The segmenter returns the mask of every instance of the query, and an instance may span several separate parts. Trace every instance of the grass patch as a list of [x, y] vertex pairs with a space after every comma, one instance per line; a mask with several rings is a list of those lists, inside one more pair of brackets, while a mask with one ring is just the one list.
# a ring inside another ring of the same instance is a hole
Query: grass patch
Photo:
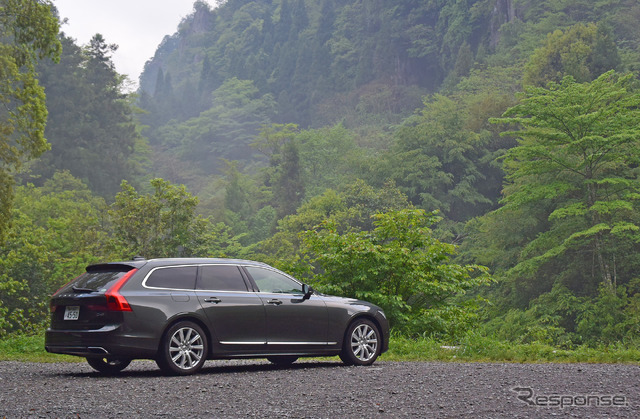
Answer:
[[453, 345], [426, 338], [414, 339], [396, 335], [391, 338], [389, 351], [382, 356], [381, 360], [394, 361], [453, 361], [476, 362], [505, 362], [528, 363], [558, 362], [571, 363], [625, 363], [640, 364], [640, 347], [607, 346], [592, 348], [581, 346], [574, 349], [560, 349], [541, 343], [519, 344], [497, 340], [485, 337], [470, 336]]
[[44, 346], [44, 335], [16, 335], [0, 340], [0, 361], [13, 361], [36, 362], [76, 362], [81, 361], [81, 358], [73, 356], [51, 354], [45, 351]]
[[[389, 351], [381, 356], [381, 360], [390, 361], [439, 361], [539, 363], [543, 362], [590, 363], [625, 363], [640, 364], [640, 348], [635, 347], [611, 346], [592, 348], [582, 346], [571, 350], [557, 348], [541, 343], [517, 344], [476, 336], [470, 336], [453, 345], [426, 338], [414, 339], [394, 334], [391, 339]], [[44, 335], [26, 336], [16, 335], [0, 340], [0, 361], [47, 362], [79, 362], [83, 360], [79, 357], [53, 354], [47, 353], [44, 348]]]

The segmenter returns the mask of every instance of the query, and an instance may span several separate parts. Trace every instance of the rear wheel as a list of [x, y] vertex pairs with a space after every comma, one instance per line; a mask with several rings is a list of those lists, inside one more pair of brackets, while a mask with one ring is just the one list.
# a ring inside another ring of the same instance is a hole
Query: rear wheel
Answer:
[[163, 372], [174, 375], [188, 375], [198, 372], [202, 367], [207, 358], [208, 348], [206, 337], [201, 327], [192, 322], [184, 321], [176, 324], [169, 328], [162, 339], [158, 357], [156, 361]]
[[279, 356], [273, 356], [267, 357], [267, 360], [274, 364], [282, 366], [289, 365], [295, 362], [298, 358], [297, 356], [281, 355], [277, 355]]
[[380, 354], [381, 348], [380, 334], [376, 325], [371, 321], [367, 319], [355, 319], [347, 329], [340, 358], [346, 365], [372, 365]]
[[126, 368], [130, 363], [132, 359], [122, 358], [118, 358], [104, 357], [100, 358], [94, 357], [86, 357], [87, 361], [90, 366], [96, 370], [104, 374], [116, 374]]

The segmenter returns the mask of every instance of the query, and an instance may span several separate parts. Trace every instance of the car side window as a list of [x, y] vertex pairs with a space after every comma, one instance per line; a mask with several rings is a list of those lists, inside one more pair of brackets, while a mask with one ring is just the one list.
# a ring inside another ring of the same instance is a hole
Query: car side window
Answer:
[[231, 291], [247, 291], [247, 287], [237, 266], [231, 265], [209, 265], [209, 266], [200, 266], [201, 273], [197, 283], [197, 289], [202, 290]]
[[257, 267], [253, 267], [247, 266], [246, 268], [258, 287], [260, 292], [273, 293], [302, 294], [302, 285], [288, 277], [278, 272]]
[[183, 266], [181, 267], [176, 267], [158, 268], [153, 271], [150, 276], [146, 279], [145, 284], [148, 287], [160, 288], [177, 289], [193, 290], [195, 286], [197, 271], [197, 266]]

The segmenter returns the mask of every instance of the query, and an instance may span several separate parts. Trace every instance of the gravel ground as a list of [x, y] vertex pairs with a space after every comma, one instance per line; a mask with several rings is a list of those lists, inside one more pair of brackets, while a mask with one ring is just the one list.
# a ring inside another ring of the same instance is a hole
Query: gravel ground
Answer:
[[135, 361], [117, 377], [103, 377], [96, 373], [85, 363], [40, 364], [36, 363], [0, 362], [0, 418], [45, 417], [75, 418], [230, 417], [359, 418], [367, 417], [514, 418], [566, 417], [640, 418], [640, 365], [453, 363], [429, 362], [379, 362], [370, 367], [346, 367], [338, 362], [301, 361], [289, 367], [277, 367], [259, 360], [242, 361], [209, 361], [201, 373], [186, 377], [162, 377], [154, 362]]

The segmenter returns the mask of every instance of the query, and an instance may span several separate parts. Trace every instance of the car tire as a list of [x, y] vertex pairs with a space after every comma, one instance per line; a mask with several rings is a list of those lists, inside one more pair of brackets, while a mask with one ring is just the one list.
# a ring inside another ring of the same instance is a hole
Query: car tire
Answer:
[[273, 356], [267, 357], [267, 360], [272, 363], [279, 366], [283, 366], [290, 365], [295, 362], [298, 358], [298, 356], [280, 355], [276, 356]]
[[377, 326], [371, 321], [365, 318], [361, 318], [353, 321], [349, 326], [346, 331], [340, 358], [346, 365], [351, 365], [364, 366], [373, 364], [381, 353], [381, 335]]
[[131, 360], [127, 358], [95, 357], [86, 357], [87, 361], [90, 366], [97, 371], [107, 375], [111, 375], [116, 374], [123, 370], [130, 364]]
[[196, 373], [202, 368], [207, 358], [208, 352], [208, 345], [206, 335], [201, 327], [193, 322], [185, 321], [174, 324], [166, 331], [161, 342], [156, 362], [159, 367], [164, 373], [172, 375], [187, 375]]

